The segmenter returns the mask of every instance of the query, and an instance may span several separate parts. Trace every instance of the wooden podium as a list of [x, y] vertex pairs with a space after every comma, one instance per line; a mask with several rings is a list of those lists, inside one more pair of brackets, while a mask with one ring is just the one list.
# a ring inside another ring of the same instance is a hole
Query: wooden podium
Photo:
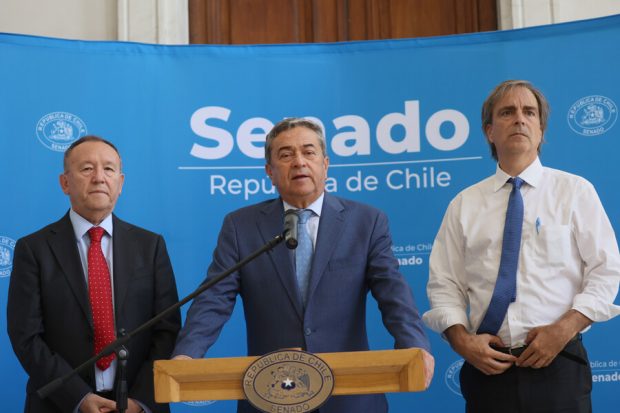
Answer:
[[[424, 391], [424, 369], [422, 350], [415, 348], [410, 349], [350, 352], [328, 353], [315, 354], [328, 364], [334, 374], [334, 386], [332, 395], [345, 395], [396, 392]], [[235, 358], [224, 358], [181, 360], [159, 360], [154, 363], [155, 399], [160, 403], [207, 400], [224, 400], [245, 399], [242, 382], [245, 371], [258, 357], [237, 357]]]

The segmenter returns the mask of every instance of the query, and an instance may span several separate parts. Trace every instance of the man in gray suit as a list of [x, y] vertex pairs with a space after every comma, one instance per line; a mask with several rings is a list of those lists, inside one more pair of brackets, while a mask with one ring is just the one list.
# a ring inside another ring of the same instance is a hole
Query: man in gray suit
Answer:
[[[190, 309], [173, 354], [178, 358], [201, 358], [214, 342], [231, 314], [238, 294], [243, 300], [247, 331], [248, 355], [259, 355], [281, 349], [298, 347], [314, 353], [369, 350], [366, 329], [366, 300], [369, 290], [377, 301], [386, 327], [394, 338], [396, 348], [420, 347], [424, 350], [427, 387], [432, 376], [434, 361], [429, 352], [429, 344], [409, 287], [398, 269], [398, 263], [391, 250], [392, 242], [385, 214], [370, 206], [332, 196], [324, 191], [329, 161], [325, 149], [325, 141], [321, 127], [307, 119], [289, 118], [278, 123], [267, 136], [265, 145], [266, 171], [281, 197], [234, 211], [225, 218], [207, 278], [221, 273], [283, 231], [284, 212], [291, 209], [312, 211], [304, 229], [313, 243], [309, 278], [297, 280], [295, 254], [281, 244], [250, 263], [195, 299]], [[319, 409], [323, 413], [367, 412], [371, 413], [388, 411], [385, 395], [333, 396]], [[256, 412], [246, 401], [240, 401], [238, 412]]]
[[[16, 245], [7, 306], [8, 331], [15, 353], [29, 377], [26, 392], [25, 413], [109, 412], [117, 410], [114, 399], [116, 360], [101, 363], [74, 376], [44, 400], [35, 393], [39, 388], [69, 372], [95, 354], [98, 346], [108, 344], [122, 328], [129, 332], [178, 300], [173, 272], [164, 241], [161, 236], [124, 222], [112, 214], [124, 181], [118, 150], [110, 142], [94, 136], [86, 136], [73, 143], [64, 155], [64, 173], [60, 175], [60, 185], [71, 201], [71, 210], [58, 221], [18, 241]], [[169, 412], [169, 406], [154, 402], [152, 361], [169, 357], [180, 326], [180, 313], [176, 312], [132, 339], [126, 346], [130, 354], [126, 371], [129, 397], [127, 413]], [[92, 306], [103, 305], [104, 311], [93, 311]], [[104, 295], [93, 295], [100, 287]]]

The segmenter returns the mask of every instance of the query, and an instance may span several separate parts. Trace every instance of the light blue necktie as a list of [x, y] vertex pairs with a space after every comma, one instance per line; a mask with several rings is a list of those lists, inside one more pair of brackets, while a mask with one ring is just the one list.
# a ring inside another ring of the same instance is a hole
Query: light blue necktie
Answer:
[[523, 200], [520, 189], [524, 181], [517, 176], [508, 180], [513, 186], [510, 195], [506, 214], [500, 265], [497, 279], [492, 298], [484, 318], [477, 332], [479, 334], [485, 333], [496, 335], [503, 323], [509, 304], [516, 300], [516, 277], [519, 257], [524, 211]]
[[295, 251], [296, 257], [296, 275], [299, 288], [304, 305], [306, 304], [309, 284], [309, 279], [313, 253], [313, 244], [307, 229], [307, 222], [314, 212], [311, 210], [306, 209], [298, 211], [299, 220], [298, 221], [298, 245]]

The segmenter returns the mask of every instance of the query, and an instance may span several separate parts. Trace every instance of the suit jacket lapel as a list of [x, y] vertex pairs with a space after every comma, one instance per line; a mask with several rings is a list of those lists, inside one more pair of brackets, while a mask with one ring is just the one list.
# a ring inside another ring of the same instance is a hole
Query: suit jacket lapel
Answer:
[[316, 244], [310, 276], [310, 282], [308, 294], [308, 302], [310, 302], [312, 295], [322, 276], [335, 248], [338, 244], [343, 232], [343, 227], [345, 223], [344, 211], [344, 207], [341, 202], [337, 198], [325, 193], [318, 230]]
[[[272, 262], [273, 266], [288, 294], [289, 298], [299, 317], [303, 320], [303, 307], [297, 284], [291, 253], [283, 243], [267, 252]], [[265, 243], [283, 230], [283, 206], [281, 198], [268, 203], [261, 209], [260, 214], [263, 216], [258, 221], [257, 225], [263, 241]]]
[[55, 223], [50, 229], [48, 240], [49, 245], [58, 262], [79, 305], [92, 328], [92, 317], [88, 295], [86, 280], [75, 238], [75, 233], [69, 217], [69, 212], [63, 218]]
[[113, 274], [115, 310], [115, 315], [121, 314], [125, 299], [133, 272], [131, 256], [133, 249], [132, 247], [131, 228], [128, 224], [113, 215]]

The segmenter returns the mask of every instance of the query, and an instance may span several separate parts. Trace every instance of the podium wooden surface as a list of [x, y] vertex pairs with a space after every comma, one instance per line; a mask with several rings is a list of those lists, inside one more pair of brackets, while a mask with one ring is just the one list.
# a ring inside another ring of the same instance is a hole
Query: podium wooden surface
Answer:
[[[345, 395], [396, 392], [424, 391], [424, 368], [421, 350], [416, 348], [408, 349], [329, 353], [317, 353], [316, 355], [329, 365], [334, 375], [334, 389], [332, 395]], [[236, 357], [234, 358], [212, 358], [185, 360], [159, 360], [154, 363], [155, 389], [155, 400], [160, 403], [206, 400], [226, 400], [245, 399], [242, 382], [246, 368], [260, 357]]]

